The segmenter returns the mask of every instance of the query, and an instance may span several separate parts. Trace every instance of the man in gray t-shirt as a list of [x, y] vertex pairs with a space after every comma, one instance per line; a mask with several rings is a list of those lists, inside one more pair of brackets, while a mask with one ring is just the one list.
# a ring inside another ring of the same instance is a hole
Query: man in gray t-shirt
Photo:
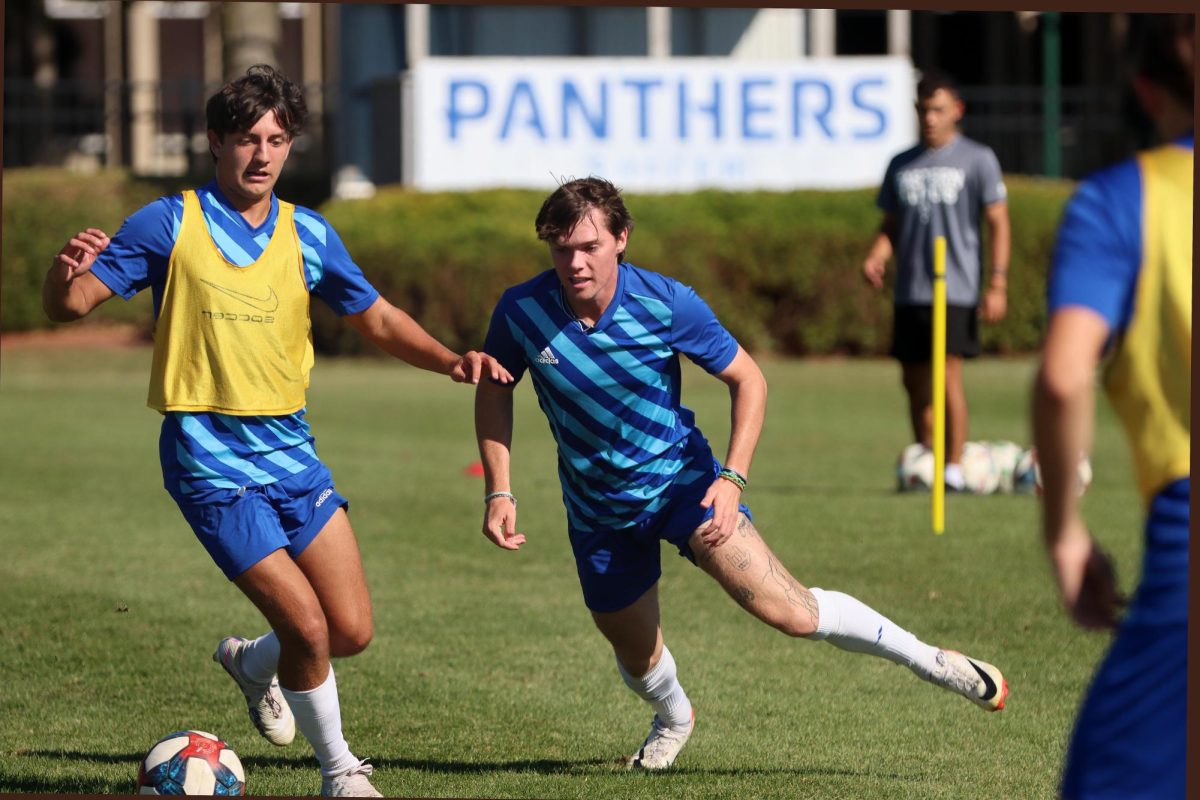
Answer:
[[[917, 112], [921, 127], [921, 144], [892, 158], [876, 201], [884, 213], [882, 225], [863, 264], [863, 275], [874, 288], [882, 288], [887, 261], [895, 254], [897, 266], [892, 354], [900, 361], [915, 441], [932, 447], [932, 373], [931, 369], [933, 242], [938, 235], [946, 238], [947, 339], [946, 372], [946, 485], [953, 489], [964, 489], [960, 460], [967, 436], [968, 414], [962, 379], [962, 360], [979, 354], [977, 311], [987, 323], [1000, 321], [1005, 315], [1010, 236], [1005, 187], [998, 162], [991, 148], [962, 136], [957, 129], [965, 107], [952, 81], [944, 74], [928, 71], [917, 86]], [[988, 222], [991, 269], [990, 283], [980, 302], [982, 263], [979, 227], [981, 217]]]

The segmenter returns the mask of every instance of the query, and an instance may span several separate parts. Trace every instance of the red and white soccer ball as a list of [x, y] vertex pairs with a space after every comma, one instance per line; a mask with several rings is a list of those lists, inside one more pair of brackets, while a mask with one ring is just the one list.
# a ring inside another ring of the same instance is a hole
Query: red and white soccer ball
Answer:
[[159, 740], [150, 750], [141, 763], [137, 783], [140, 794], [225, 796], [245, 794], [245, 780], [243, 767], [236, 753], [215, 735], [201, 731], [189, 730], [175, 732]]

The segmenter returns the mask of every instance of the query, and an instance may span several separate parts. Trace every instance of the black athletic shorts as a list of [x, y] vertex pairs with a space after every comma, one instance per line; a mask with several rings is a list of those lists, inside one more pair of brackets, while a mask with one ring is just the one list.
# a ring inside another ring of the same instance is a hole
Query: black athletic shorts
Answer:
[[[932, 343], [932, 306], [896, 306], [894, 312], [893, 333], [891, 355], [902, 363], [926, 363], [931, 361]], [[946, 304], [946, 355], [974, 358], [980, 354], [977, 308]]]

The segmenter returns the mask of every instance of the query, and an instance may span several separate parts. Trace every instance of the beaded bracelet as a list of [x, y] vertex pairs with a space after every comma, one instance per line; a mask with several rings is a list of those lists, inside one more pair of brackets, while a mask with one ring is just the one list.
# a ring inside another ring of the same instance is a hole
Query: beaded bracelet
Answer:
[[739, 473], [731, 468], [725, 467], [720, 470], [717, 477], [727, 480], [735, 484], [740, 490], [744, 491], [747, 484], [747, 479]]
[[517, 506], [517, 501], [515, 497], [512, 493], [504, 491], [500, 491], [498, 492], [494, 492], [486, 495], [483, 501], [486, 505], [492, 500], [498, 498], [507, 498], [512, 501], [514, 508]]

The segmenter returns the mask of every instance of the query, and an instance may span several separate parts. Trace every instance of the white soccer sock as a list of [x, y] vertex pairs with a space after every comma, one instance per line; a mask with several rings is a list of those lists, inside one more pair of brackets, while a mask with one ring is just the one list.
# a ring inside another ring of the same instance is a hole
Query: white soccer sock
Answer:
[[270, 631], [254, 640], [248, 640], [241, 651], [239, 665], [244, 676], [251, 681], [264, 687], [270, 683], [276, 672], [280, 650], [280, 645], [274, 631]]
[[911, 633], [851, 596], [840, 592], [810, 588], [817, 601], [819, 618], [817, 632], [808, 638], [815, 640], [825, 640], [842, 650], [874, 655], [908, 667], [923, 677], [935, 668], [938, 649], [922, 642]]
[[944, 470], [944, 480], [945, 484], [957, 490], [962, 490], [965, 486], [965, 478], [960, 464], [956, 463], [946, 463]]
[[318, 687], [303, 692], [280, 688], [292, 711], [298, 728], [312, 746], [321, 767], [322, 776], [327, 777], [345, 772], [359, 763], [351, 751], [342, 734], [340, 706], [332, 664], [327, 679]]
[[641, 678], [632, 677], [617, 659], [618, 669], [626, 685], [649, 704], [662, 721], [672, 728], [685, 728], [692, 722], [692, 706], [677, 678], [676, 664], [669, 650], [664, 643], [660, 661]]

